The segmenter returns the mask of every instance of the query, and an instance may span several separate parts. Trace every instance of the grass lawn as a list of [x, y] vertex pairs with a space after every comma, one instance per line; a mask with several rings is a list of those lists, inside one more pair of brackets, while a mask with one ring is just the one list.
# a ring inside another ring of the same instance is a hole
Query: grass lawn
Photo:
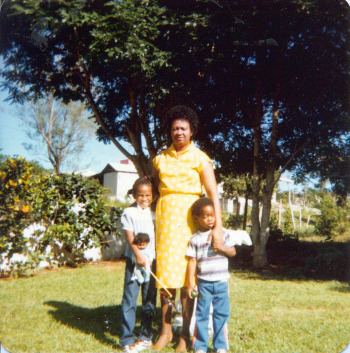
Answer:
[[[122, 350], [119, 345], [121, 300], [123, 287], [124, 262], [104, 262], [91, 264], [75, 269], [62, 268], [57, 270], [39, 272], [35, 277], [0, 280], [0, 341], [10, 353], [31, 352], [68, 352], [118, 352]], [[229, 324], [230, 352], [283, 353], [340, 353], [350, 341], [350, 288], [348, 284], [335, 281], [291, 280], [285, 278], [255, 274], [250, 272], [233, 271], [230, 281], [231, 313]], [[159, 327], [159, 309], [154, 326], [156, 332]], [[168, 346], [163, 352], [172, 352], [172, 347]]]

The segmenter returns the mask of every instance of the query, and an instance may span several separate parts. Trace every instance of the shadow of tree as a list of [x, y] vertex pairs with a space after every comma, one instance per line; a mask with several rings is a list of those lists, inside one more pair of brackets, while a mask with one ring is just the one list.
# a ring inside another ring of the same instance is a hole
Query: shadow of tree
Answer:
[[[103, 306], [95, 308], [88, 308], [74, 305], [67, 302], [53, 301], [49, 301], [44, 304], [55, 309], [47, 311], [56, 321], [73, 328], [90, 335], [91, 334], [99, 341], [104, 344], [113, 346], [114, 348], [118, 346], [117, 341], [121, 333], [120, 323], [121, 321], [121, 305], [111, 306]], [[111, 338], [110, 336], [116, 336], [116, 339]]]
[[[121, 320], [122, 316], [121, 305], [109, 306], [103, 306], [95, 308], [87, 308], [71, 304], [67, 302], [55, 301], [47, 301], [44, 304], [55, 309], [47, 311], [57, 322], [58, 322], [78, 330], [87, 334], [92, 335], [100, 342], [113, 348], [120, 348], [119, 342], [119, 338], [121, 335]], [[153, 334], [159, 330], [159, 324], [161, 314], [159, 308], [156, 309], [153, 327]], [[140, 326], [140, 321], [141, 309], [138, 305], [136, 313], [136, 321], [135, 332], [136, 336]]]
[[256, 274], [260, 279], [295, 280], [337, 280], [343, 282], [350, 282], [350, 242], [339, 243], [331, 241], [325, 242], [316, 242], [298, 241], [300, 240], [286, 237], [280, 240], [267, 242], [267, 257], [269, 265], [261, 269], [257, 269], [253, 268], [252, 259], [252, 247], [237, 247], [237, 254], [234, 258], [230, 259], [230, 268], [238, 270], [247, 270]]
[[342, 293], [350, 293], [350, 283], [346, 285], [339, 285], [335, 286], [332, 288], [330, 288], [334, 291], [336, 291]]

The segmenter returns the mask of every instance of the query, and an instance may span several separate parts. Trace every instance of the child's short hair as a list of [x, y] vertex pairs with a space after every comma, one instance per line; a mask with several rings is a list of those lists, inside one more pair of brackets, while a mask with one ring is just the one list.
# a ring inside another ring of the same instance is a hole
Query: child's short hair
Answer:
[[150, 238], [148, 234], [146, 233], [137, 233], [134, 238], [133, 243], [133, 244], [137, 245], [145, 242], [148, 243], [150, 242]]
[[132, 189], [128, 190], [128, 195], [133, 194], [131, 195], [135, 195], [139, 186], [142, 185], [147, 184], [145, 185], [150, 185], [153, 190], [153, 185], [152, 180], [150, 177], [146, 176], [139, 178], [134, 182]]
[[191, 211], [193, 216], [200, 216], [202, 208], [209, 205], [214, 206], [213, 201], [210, 199], [206, 197], [204, 197], [195, 201], [191, 207]]

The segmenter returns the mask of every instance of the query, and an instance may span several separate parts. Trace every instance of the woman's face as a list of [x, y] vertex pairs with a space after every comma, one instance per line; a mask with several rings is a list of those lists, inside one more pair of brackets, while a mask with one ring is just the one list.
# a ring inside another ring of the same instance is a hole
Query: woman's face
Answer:
[[185, 148], [190, 144], [191, 138], [193, 134], [189, 123], [187, 120], [175, 120], [172, 122], [171, 129], [171, 137], [174, 145], [177, 150]]

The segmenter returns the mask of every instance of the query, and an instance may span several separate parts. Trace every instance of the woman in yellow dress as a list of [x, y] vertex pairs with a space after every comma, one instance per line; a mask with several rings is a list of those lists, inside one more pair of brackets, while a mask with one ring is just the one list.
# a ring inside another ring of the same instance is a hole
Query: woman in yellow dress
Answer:
[[[201, 195], [203, 186], [209, 198], [213, 201], [217, 222], [211, 234], [213, 240], [222, 241], [221, 213], [216, 180], [213, 168], [213, 164], [209, 157], [195, 146], [191, 139], [196, 132], [199, 124], [197, 114], [191, 109], [185, 106], [175, 106], [168, 111], [164, 117], [167, 131], [172, 140], [172, 145], [154, 158], [153, 163], [153, 177], [160, 194], [157, 204], [156, 213], [156, 242], [157, 276], [160, 280], [171, 292], [175, 296], [176, 288], [181, 288], [181, 296], [183, 323], [181, 335], [176, 351], [181, 352], [185, 351], [189, 343], [189, 328], [193, 307], [193, 300], [188, 297], [186, 293], [187, 282], [186, 275], [187, 261], [185, 255], [189, 239], [196, 230], [190, 210], [191, 206]], [[161, 350], [173, 339], [171, 324], [172, 309], [165, 297], [167, 293], [161, 292], [162, 331], [159, 339], [153, 347], [154, 350]]]

